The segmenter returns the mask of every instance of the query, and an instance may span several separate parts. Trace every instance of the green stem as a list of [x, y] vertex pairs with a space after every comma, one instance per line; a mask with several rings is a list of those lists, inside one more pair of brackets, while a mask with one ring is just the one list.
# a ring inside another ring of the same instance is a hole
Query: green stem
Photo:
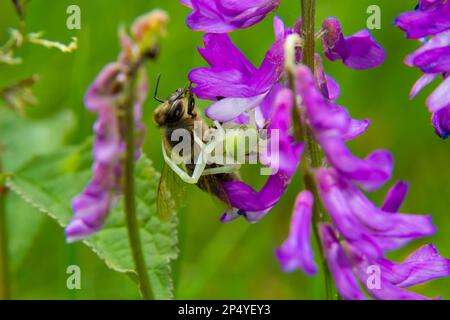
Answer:
[[[321, 213], [325, 212], [320, 199], [314, 175], [311, 171], [322, 166], [323, 158], [319, 146], [315, 140], [312, 132], [310, 128], [304, 129], [304, 140], [306, 145], [305, 152], [308, 162], [303, 161], [303, 173], [305, 188], [311, 192], [314, 196], [314, 215], [313, 213], [314, 232], [321, 256], [324, 275], [326, 296], [327, 299], [333, 299], [334, 295], [334, 288], [332, 278], [321, 243], [319, 232], [319, 227], [320, 223], [325, 221], [325, 216]], [[314, 66], [315, 54], [315, 24], [316, 0], [301, 0], [302, 17], [303, 59], [302, 63], [310, 68], [314, 75], [315, 64]]]
[[8, 265], [8, 244], [6, 220], [6, 197], [7, 189], [3, 182], [2, 171], [2, 165], [0, 160], [0, 300], [10, 300], [9, 270]]
[[133, 256], [135, 267], [138, 277], [140, 291], [143, 299], [148, 300], [153, 299], [153, 296], [143, 253], [136, 211], [134, 178], [135, 158], [135, 141], [134, 118], [134, 95], [136, 84], [136, 80], [137, 76], [134, 70], [130, 74], [129, 80], [125, 91], [126, 95], [126, 101], [124, 105], [124, 110], [126, 133], [126, 152], [124, 164], [125, 168], [124, 193], [125, 199], [125, 211], [127, 226], [129, 240]]

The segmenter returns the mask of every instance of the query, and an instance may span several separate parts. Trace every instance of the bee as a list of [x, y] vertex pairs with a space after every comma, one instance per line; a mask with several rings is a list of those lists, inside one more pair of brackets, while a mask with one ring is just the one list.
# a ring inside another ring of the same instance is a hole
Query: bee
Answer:
[[176, 203], [182, 196], [181, 192], [183, 182], [196, 184], [200, 189], [212, 195], [230, 208], [228, 197], [223, 185], [224, 182], [230, 182], [240, 180], [238, 171], [239, 166], [226, 166], [215, 163], [204, 163], [203, 165], [194, 159], [195, 152], [192, 152], [191, 161], [183, 165], [183, 169], [174, 164], [167, 156], [178, 143], [172, 139], [173, 132], [178, 129], [184, 129], [189, 132], [191, 144], [191, 150], [195, 150], [199, 151], [199, 143], [196, 143], [196, 139], [201, 139], [200, 143], [207, 144], [203, 137], [199, 137], [195, 135], [195, 125], [200, 126], [202, 132], [207, 132], [211, 127], [203, 121], [200, 111], [195, 108], [196, 104], [194, 95], [191, 91], [189, 86], [177, 90], [164, 101], [156, 97], [157, 93], [159, 80], [158, 76], [154, 99], [161, 103], [155, 110], [153, 115], [154, 121], [161, 130], [162, 145], [165, 161], [158, 188], [157, 203], [158, 212], [161, 216], [166, 217], [175, 210]]

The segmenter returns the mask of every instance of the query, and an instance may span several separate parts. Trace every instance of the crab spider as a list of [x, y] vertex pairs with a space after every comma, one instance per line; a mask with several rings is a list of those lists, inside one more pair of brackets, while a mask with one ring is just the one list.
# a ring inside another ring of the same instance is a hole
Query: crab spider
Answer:
[[[229, 173], [235, 172], [239, 170], [241, 166], [240, 164], [226, 165], [213, 168], [206, 168], [207, 164], [212, 152], [220, 145], [223, 144], [227, 137], [227, 133], [221, 124], [215, 120], [214, 124], [218, 133], [213, 140], [208, 142], [205, 144], [201, 138], [197, 135], [195, 131], [193, 133], [194, 139], [194, 143], [200, 147], [200, 152], [198, 157], [195, 162], [196, 164], [192, 175], [189, 175], [188, 173], [178, 166], [176, 162], [168, 156], [163, 143], [162, 150], [164, 159], [167, 164], [184, 182], [191, 184], [197, 184], [201, 176], [210, 175]], [[251, 110], [249, 113], [250, 117], [250, 123], [248, 127], [253, 129], [257, 129], [255, 118], [255, 111]], [[233, 123], [228, 123], [224, 125], [228, 128], [236, 128], [237, 124]]]

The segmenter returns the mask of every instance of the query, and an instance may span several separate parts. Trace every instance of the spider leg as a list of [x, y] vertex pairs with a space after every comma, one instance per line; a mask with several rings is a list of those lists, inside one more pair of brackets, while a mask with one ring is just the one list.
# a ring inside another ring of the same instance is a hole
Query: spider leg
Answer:
[[232, 173], [237, 171], [240, 169], [241, 165], [227, 165], [225, 166], [221, 166], [221, 167], [205, 169], [202, 175], [211, 175], [227, 173]]
[[254, 109], [252, 109], [248, 111], [249, 117], [249, 128], [256, 129], [257, 129], [256, 118], [256, 110]]
[[201, 152], [199, 156], [200, 162], [196, 164], [194, 171], [192, 176], [189, 176], [189, 174], [179, 167], [167, 154], [164, 145], [162, 147], [163, 156], [165, 161], [170, 168], [185, 182], [191, 184], [196, 184], [201, 176], [201, 175], [203, 171], [206, 166], [206, 162], [202, 160], [204, 160], [204, 156], [203, 151]]

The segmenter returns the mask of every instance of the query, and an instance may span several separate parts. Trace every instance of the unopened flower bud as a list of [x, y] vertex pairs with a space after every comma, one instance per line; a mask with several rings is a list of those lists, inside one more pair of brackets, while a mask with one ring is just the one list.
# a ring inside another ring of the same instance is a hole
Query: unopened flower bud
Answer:
[[[159, 9], [155, 9], [149, 13], [137, 18], [132, 27], [132, 35], [139, 47], [141, 51], [145, 54], [148, 52], [152, 53], [157, 51], [156, 47], [160, 37], [165, 36], [166, 32], [166, 26], [168, 22], [169, 17], [165, 11]], [[153, 56], [153, 54], [148, 55]]]

